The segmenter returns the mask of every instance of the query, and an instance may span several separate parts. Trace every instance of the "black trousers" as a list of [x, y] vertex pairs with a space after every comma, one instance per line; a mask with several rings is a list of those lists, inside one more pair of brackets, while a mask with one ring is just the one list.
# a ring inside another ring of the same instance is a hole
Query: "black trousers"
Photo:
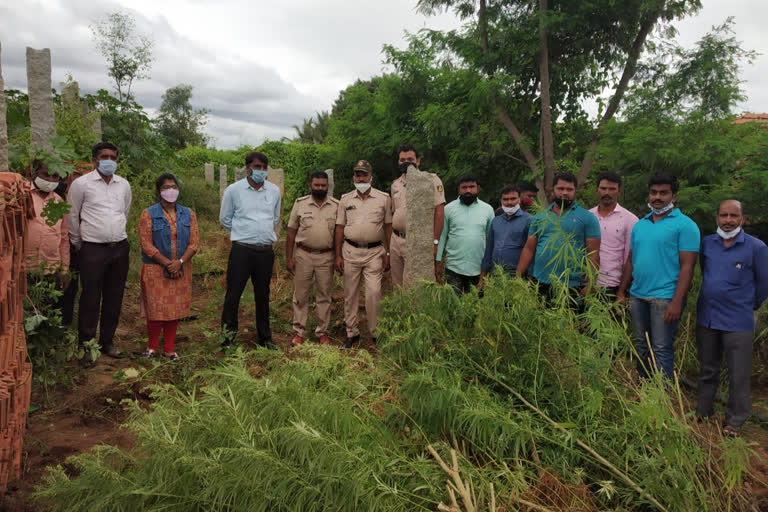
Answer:
[[234, 342], [238, 329], [238, 315], [240, 299], [249, 277], [254, 290], [255, 308], [255, 318], [259, 344], [271, 343], [272, 335], [269, 323], [269, 306], [270, 284], [274, 261], [274, 253], [271, 249], [267, 250], [258, 250], [233, 243], [229, 257], [226, 278], [226, 291], [221, 320], [222, 329], [225, 333], [225, 345]]
[[79, 254], [74, 247], [70, 243], [70, 262], [69, 269], [71, 276], [70, 280], [61, 297], [60, 302], [62, 314], [62, 325], [67, 326], [72, 324], [74, 313], [74, 307], [77, 295], [80, 290], [79, 271]]
[[751, 406], [750, 393], [751, 363], [753, 343], [753, 331], [745, 331], [741, 332], [717, 330], [698, 325], [696, 330], [698, 354], [700, 362], [700, 373], [697, 392], [697, 413], [701, 416], [708, 417], [714, 413], [714, 402], [720, 381], [720, 375], [723, 357], [725, 356], [729, 379], [729, 396], [725, 408], [725, 419], [727, 424], [737, 428], [741, 427], [748, 418]]
[[129, 266], [129, 258], [130, 244], [126, 239], [111, 246], [107, 245], [84, 242], [79, 252], [80, 276], [82, 291], [79, 306], [79, 319], [78, 323], [79, 339], [81, 343], [94, 338], [99, 324], [99, 345], [104, 349], [113, 346], [113, 338], [118, 324]]
[[457, 294], [461, 295], [461, 294], [469, 292], [472, 285], [477, 286], [479, 282], [479, 275], [475, 276], [466, 276], [455, 272], [447, 268], [445, 270], [446, 282], [453, 287]]

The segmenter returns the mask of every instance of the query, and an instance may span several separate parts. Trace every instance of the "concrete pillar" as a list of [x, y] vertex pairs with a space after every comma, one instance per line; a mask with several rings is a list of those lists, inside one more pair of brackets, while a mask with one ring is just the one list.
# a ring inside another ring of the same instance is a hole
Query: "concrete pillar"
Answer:
[[4, 83], [2, 75], [1, 50], [1, 44], [0, 47], [0, 171], [5, 171], [9, 169], [8, 154], [8, 141], [6, 117], [6, 104], [4, 92]]
[[56, 135], [54, 114], [51, 89], [51, 57], [49, 49], [37, 50], [27, 46], [26, 50], [27, 68], [27, 82], [29, 102], [30, 128], [30, 142], [32, 146], [49, 150], [53, 149], [49, 140]]
[[428, 173], [420, 171], [414, 166], [409, 166], [407, 173], [406, 201], [407, 215], [406, 229], [407, 257], [405, 263], [403, 286], [407, 289], [416, 286], [420, 280], [434, 280], [434, 205], [435, 185], [433, 180]]
[[328, 176], [328, 196], [330, 197], [334, 197], [334, 170], [332, 169], [326, 169], [325, 171]]
[[204, 163], [204, 174], [206, 184], [214, 185], [214, 177], [215, 173], [214, 168], [214, 163]]
[[228, 185], [227, 170], [227, 165], [219, 165], [219, 177], [220, 195], [220, 199], [223, 198], [224, 192]]
[[242, 167], [235, 170], [235, 181], [239, 181], [246, 178], [246, 171], [245, 167]]
[[[280, 192], [282, 204], [284, 205], [286, 200], [284, 193], [284, 169], [276, 169], [268, 168], [267, 180], [272, 183], [278, 187]], [[279, 239], [282, 226], [282, 221], [280, 221], [275, 229], [275, 231]]]

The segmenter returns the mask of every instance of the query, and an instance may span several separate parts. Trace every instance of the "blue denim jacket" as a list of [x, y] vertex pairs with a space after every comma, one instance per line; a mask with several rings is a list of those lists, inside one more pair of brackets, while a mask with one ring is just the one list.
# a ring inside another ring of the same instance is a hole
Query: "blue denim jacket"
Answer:
[[[171, 230], [170, 225], [164, 214], [161, 203], [159, 202], [147, 208], [152, 221], [152, 229], [153, 245], [167, 258], [172, 260], [181, 257], [185, 251], [188, 245], [190, 237], [190, 227], [191, 217], [189, 208], [178, 205], [176, 205], [177, 249], [176, 255], [171, 254]], [[149, 264], [158, 264], [151, 259], [142, 251], [142, 262]]]

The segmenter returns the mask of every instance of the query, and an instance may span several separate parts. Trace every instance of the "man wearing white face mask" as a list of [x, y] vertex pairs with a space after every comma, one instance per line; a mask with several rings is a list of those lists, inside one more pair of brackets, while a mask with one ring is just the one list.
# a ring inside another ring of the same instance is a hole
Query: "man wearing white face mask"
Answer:
[[62, 199], [53, 192], [59, 184], [61, 179], [58, 175], [48, 173], [48, 166], [40, 160], [36, 160], [31, 164], [34, 175], [31, 197], [36, 216], [28, 222], [25, 247], [25, 258], [28, 272], [43, 267], [46, 274], [57, 272], [66, 272], [69, 262], [69, 246], [68, 227], [66, 215], [52, 225], [48, 225], [46, 218], [42, 216], [42, 212], [48, 202], [61, 203]]
[[637, 368], [641, 378], [646, 378], [652, 371], [659, 370], [666, 378], [673, 379], [674, 365], [674, 338], [693, 276], [700, 240], [699, 228], [691, 219], [683, 214], [674, 204], [678, 197], [679, 183], [675, 176], [657, 175], [650, 180], [648, 188], [650, 213], [642, 218], [634, 225], [631, 236], [629, 256], [625, 264], [616, 299], [623, 302], [627, 290], [632, 280], [629, 303], [638, 356]]
[[[118, 149], [112, 143], [102, 142], [92, 148], [92, 161], [95, 171], [81, 177], [72, 183], [68, 197], [71, 207], [68, 219], [70, 240], [78, 253], [82, 291], [79, 306], [78, 330], [80, 343], [94, 339], [99, 325], [99, 344], [103, 353], [115, 359], [123, 356], [112, 341], [118, 324], [129, 265], [129, 254], [130, 246], [127, 240], [126, 223], [130, 209], [132, 197], [130, 185], [127, 180], [115, 174], [117, 169]], [[93, 366], [87, 355], [82, 364], [87, 367]]]
[[745, 233], [741, 228], [744, 219], [741, 202], [729, 200], [720, 203], [716, 217], [717, 233], [704, 238], [701, 245], [700, 258], [702, 273], [702, 283], [697, 308], [697, 326], [696, 331], [700, 372], [697, 394], [697, 415], [702, 418], [710, 417], [714, 412], [714, 400], [720, 380], [720, 371], [724, 354], [729, 376], [729, 398], [725, 408], [725, 419], [724, 434], [734, 436], [738, 434], [749, 413], [750, 407], [750, 391], [751, 361], [754, 327], [753, 310], [758, 309], [768, 296], [768, 247], [761, 241]]
[[392, 234], [392, 217], [390, 196], [386, 193], [371, 187], [372, 175], [372, 165], [364, 160], [359, 160], [353, 169], [355, 190], [342, 196], [337, 211], [335, 235], [335, 269], [343, 275], [345, 300], [344, 310], [347, 338], [344, 347], [349, 348], [359, 342], [358, 313], [361, 278], [365, 280], [365, 308], [369, 332], [375, 343], [378, 309], [381, 293], [381, 283], [383, 274], [389, 267], [389, 254], [383, 245], [383, 240], [389, 240]]
[[492, 271], [495, 265], [500, 265], [509, 276], [514, 276], [520, 256], [527, 240], [531, 219], [531, 215], [520, 208], [521, 190], [515, 185], [506, 185], [501, 192], [501, 204], [502, 212], [493, 219], [489, 229], [484, 256], [481, 264], [480, 285], [482, 285], [485, 275]]

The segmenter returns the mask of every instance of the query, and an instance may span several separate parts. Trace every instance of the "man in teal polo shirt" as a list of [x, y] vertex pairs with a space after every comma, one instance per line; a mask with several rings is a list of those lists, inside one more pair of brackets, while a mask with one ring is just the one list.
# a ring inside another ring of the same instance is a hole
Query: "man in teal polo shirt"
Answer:
[[[523, 276], [534, 259], [533, 276], [538, 282], [542, 293], [551, 297], [552, 290], [551, 286], [554, 281], [562, 282], [572, 289], [574, 296], [583, 285], [584, 271], [583, 262], [585, 255], [589, 263], [597, 270], [599, 266], [600, 228], [599, 221], [592, 213], [578, 205], [575, 200], [577, 180], [575, 176], [568, 172], [562, 172], [555, 175], [553, 182], [554, 202], [532, 219], [528, 238], [517, 268], [517, 276]], [[585, 285], [580, 292], [583, 296], [588, 290]]]
[[649, 181], [649, 206], [652, 211], [637, 222], [632, 230], [629, 253], [617, 294], [617, 298], [623, 301], [627, 288], [631, 282], [629, 306], [636, 339], [636, 347], [639, 359], [637, 365], [640, 376], [646, 378], [652, 368], [661, 371], [665, 377], [673, 378], [674, 360], [674, 335], [684, 308], [686, 295], [690, 286], [700, 245], [700, 232], [698, 226], [678, 209], [673, 206], [678, 197], [679, 183], [675, 176], [656, 175]]
[[442, 266], [440, 262], [444, 262], [446, 281], [460, 294], [469, 291], [473, 285], [478, 286], [481, 270], [481, 266], [486, 245], [486, 240], [490, 225], [494, 217], [493, 207], [477, 198], [479, 189], [477, 179], [471, 175], [466, 175], [459, 179], [458, 191], [459, 197], [445, 206], [444, 223], [436, 256], [438, 276], [442, 276]]

